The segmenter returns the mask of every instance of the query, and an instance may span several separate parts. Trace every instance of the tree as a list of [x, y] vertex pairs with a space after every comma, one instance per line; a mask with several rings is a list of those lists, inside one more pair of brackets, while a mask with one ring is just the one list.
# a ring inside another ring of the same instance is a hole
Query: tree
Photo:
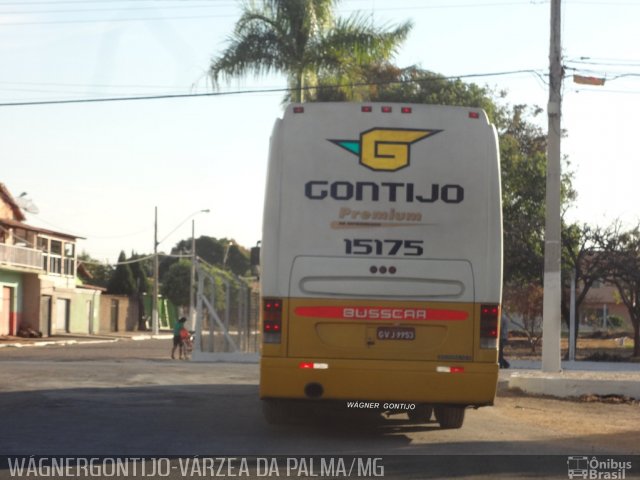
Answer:
[[634, 346], [633, 357], [640, 357], [640, 225], [628, 231], [620, 231], [619, 225], [612, 228], [609, 236], [603, 237], [600, 244], [604, 260], [607, 266], [608, 274], [607, 280], [616, 285], [622, 301], [628, 310], [634, 329]]
[[436, 73], [413, 66], [405, 68], [400, 68], [388, 62], [360, 66], [357, 71], [356, 86], [351, 86], [336, 88], [338, 81], [333, 77], [320, 77], [320, 87], [312, 99], [316, 101], [359, 101], [392, 102], [462, 106], [481, 108], [486, 111], [490, 119], [495, 122], [502, 109], [495, 101], [493, 93], [488, 89], [472, 83], [465, 83], [458, 79], [453, 80]]
[[[594, 283], [608, 276], [607, 267], [604, 256], [600, 254], [599, 247], [609, 234], [608, 230], [600, 227], [592, 227], [586, 224], [580, 225], [573, 225], [563, 227], [562, 238], [562, 257], [563, 283], [561, 309], [563, 318], [570, 329], [570, 303], [571, 277], [575, 274], [575, 284], [576, 292], [574, 310], [577, 316], [580, 307]], [[577, 342], [581, 322], [575, 321], [575, 342]]]
[[219, 240], [226, 250], [226, 264], [225, 262], [225, 258], [223, 257], [222, 267], [227, 269], [236, 275], [241, 276], [247, 275], [250, 269], [249, 251], [245, 248], [237, 244], [234, 240], [224, 238]]
[[133, 251], [129, 261], [133, 262], [130, 265], [135, 287], [135, 294], [138, 305], [138, 326], [139, 330], [144, 330], [146, 323], [145, 312], [144, 295], [150, 292], [150, 285], [149, 278], [152, 274], [152, 258], [147, 258], [143, 255], [138, 255]]
[[132, 252], [132, 253], [128, 260], [135, 286], [135, 292], [141, 294], [149, 293], [150, 289], [150, 283], [149, 279], [152, 275], [153, 263], [153, 259], [146, 255], [142, 255]]
[[126, 295], [131, 295], [136, 291], [136, 287], [131, 269], [129, 264], [123, 262], [126, 262], [126, 257], [124, 251], [121, 251], [115, 271], [108, 284], [107, 292], [111, 294]]
[[334, 19], [334, 10], [339, 0], [263, 0], [258, 8], [253, 3], [245, 5], [241, 18], [237, 22], [228, 46], [221, 56], [212, 60], [210, 74], [214, 83], [218, 84], [222, 78], [241, 77], [251, 73], [258, 75], [281, 73], [287, 75], [292, 92], [292, 101], [303, 102], [306, 88], [318, 86], [317, 76], [330, 76], [340, 81], [351, 80], [362, 65], [381, 63], [393, 56], [412, 28], [411, 22], [406, 22], [394, 28], [386, 30], [372, 26], [369, 19], [356, 14], [346, 19]]
[[[245, 248], [239, 245], [235, 240], [224, 238], [218, 239], [206, 236], [201, 236], [195, 240], [196, 248], [196, 255], [207, 263], [222, 268], [225, 261], [225, 252], [226, 254], [226, 267], [236, 275], [241, 276], [246, 275], [250, 268], [249, 255], [249, 251]], [[191, 239], [179, 241], [171, 251], [172, 254], [183, 254], [190, 253], [191, 247]], [[166, 257], [161, 260], [159, 271], [162, 280], [172, 265], [178, 262], [177, 258], [170, 257]]]
[[93, 258], [86, 252], [82, 252], [78, 257], [78, 276], [85, 282], [91, 285], [106, 288], [114, 272], [114, 268], [99, 261]]
[[[532, 283], [525, 286], [511, 284], [506, 286], [504, 293], [503, 307], [510, 320], [510, 322], [521, 327], [521, 330], [526, 334], [528, 342], [531, 348], [531, 352], [535, 354], [536, 350], [542, 339], [542, 320], [543, 290], [542, 286], [537, 283]], [[507, 312], [517, 312], [519, 322], [511, 315]]]
[[161, 294], [177, 306], [187, 307], [190, 303], [189, 297], [190, 287], [191, 261], [182, 260], [172, 265], [162, 280]]

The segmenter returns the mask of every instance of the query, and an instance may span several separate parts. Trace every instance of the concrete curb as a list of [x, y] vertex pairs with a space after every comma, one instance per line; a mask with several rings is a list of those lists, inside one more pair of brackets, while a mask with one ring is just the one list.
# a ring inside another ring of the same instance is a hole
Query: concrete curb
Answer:
[[194, 351], [191, 361], [195, 362], [226, 363], [259, 363], [259, 354], [255, 353], [242, 353], [238, 352], [224, 353], [216, 353], [200, 352]]
[[515, 372], [510, 376], [508, 384], [510, 389], [519, 389], [527, 393], [553, 396], [563, 398], [589, 395], [610, 396], [608, 395], [622, 396], [640, 399], [640, 374], [627, 373], [601, 372], [566, 372], [557, 373], [529, 372]]
[[96, 344], [113, 343], [125, 340], [141, 341], [155, 339], [170, 339], [174, 336], [171, 334], [160, 334], [156, 335], [150, 334], [135, 334], [133, 331], [131, 335], [105, 335], [81, 337], [70, 335], [66, 338], [54, 339], [50, 337], [41, 339], [29, 339], [15, 341], [6, 343], [0, 341], [0, 349], [5, 348], [26, 348], [52, 346], [63, 346], [83, 344]]
[[109, 340], [105, 339], [98, 339], [94, 340], [50, 340], [30, 342], [17, 342], [0, 344], [0, 348], [29, 348], [42, 347], [56, 345], [64, 346], [69, 345], [86, 344], [114, 343], [120, 341], [117, 339], [113, 339]]
[[611, 395], [622, 396], [640, 399], [640, 364], [628, 362], [594, 362], [582, 361], [562, 362], [562, 372], [541, 372], [541, 361], [515, 360], [511, 362], [511, 369], [501, 371], [500, 375], [502, 384], [507, 384], [509, 389], [518, 389], [530, 394], [547, 395], [561, 398], [578, 397], [585, 395], [607, 396]]

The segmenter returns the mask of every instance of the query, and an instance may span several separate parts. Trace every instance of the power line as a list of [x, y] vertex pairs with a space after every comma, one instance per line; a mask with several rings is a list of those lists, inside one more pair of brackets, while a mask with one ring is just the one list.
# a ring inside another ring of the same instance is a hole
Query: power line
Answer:
[[257, 93], [276, 93], [289, 91], [289, 88], [277, 88], [275, 89], [243, 90], [241, 91], [219, 92], [214, 92], [194, 94], [193, 93], [183, 94], [147, 95], [143, 96], [121, 97], [90, 98], [84, 99], [57, 100], [45, 101], [32, 101], [8, 103], [0, 103], [0, 107], [21, 106], [46, 105], [73, 104], [111, 102], [124, 101], [158, 100], [167, 99], [189, 98], [234, 95]]
[[[237, 17], [237, 13], [230, 13], [228, 14], [190, 16], [147, 17], [129, 18], [60, 20], [25, 22], [12, 22], [0, 24], [1, 27], [18, 26], [48, 25], [67, 24], [115, 22], [151, 21], [164, 20], [190, 20], [197, 19]], [[474, 3], [431, 5], [423, 5], [384, 7], [374, 9], [377, 11], [392, 11], [437, 9], [468, 8], [479, 8], [513, 6], [539, 5], [538, 3], [510, 1], [512, 2]], [[148, 7], [140, 7], [117, 9], [105, 9], [73, 10], [49, 12], [45, 11], [33, 12], [34, 13], [87, 13], [103, 11], [155, 10], [160, 10], [170, 8], [215, 8], [232, 6], [233, 5], [219, 4], [217, 5], [190, 5], [182, 7], [178, 6], [162, 7], [158, 8]], [[369, 12], [369, 9], [343, 9], [343, 13]]]
[[78, 263], [97, 265], [104, 265], [111, 266], [126, 265], [130, 264], [137, 263], [150, 259], [154, 258], [154, 255], [150, 255], [135, 259], [127, 260], [120, 262], [113, 263], [109, 262], [103, 262], [96, 260], [85, 260], [78, 258]]
[[21, 1], [17, 2], [13, 1], [0, 1], [0, 6], [11, 6], [16, 5], [20, 6], [29, 5], [44, 5], [48, 6], [52, 5], [73, 4], [105, 4], [124, 3], [128, 4], [135, 3], [146, 3], [169, 2], [175, 3], [198, 2], [203, 2], [207, 3], [211, 2], [230, 1], [228, 0], [57, 0], [55, 1]]
[[[283, 93], [296, 90], [289, 87], [279, 87], [277, 88], [270, 88], [250, 90], [241, 90], [221, 92], [195, 93], [155, 95], [134, 96], [57, 100], [33, 101], [29, 101], [5, 103], [0, 103], [0, 107], [25, 106], [94, 103], [125, 101], [158, 100], [188, 98], [211, 97], [235, 95], [256, 94]], [[352, 88], [366, 86], [418, 83], [428, 81], [451, 80], [469, 78], [481, 78], [512, 75], [527, 73], [537, 75], [538, 71], [531, 69], [526, 70], [518, 70], [498, 72], [469, 74], [444, 77], [439, 77], [432, 79], [411, 79], [399, 81], [385, 82], [368, 82], [347, 84], [331, 85], [324, 85], [304, 87], [304, 90], [309, 90], [347, 88]]]
[[565, 66], [565, 70], [569, 70], [574, 72], [578, 72], [588, 74], [592, 76], [596, 75], [604, 79], [609, 82], [617, 80], [623, 78], [636, 77], [640, 77], [640, 73], [636, 72], [614, 72], [602, 70], [597, 70], [582, 68], [578, 68], [567, 66]]
[[143, 21], [152, 21], [183, 20], [205, 19], [216, 18], [233, 18], [237, 17], [237, 14], [233, 14], [210, 15], [188, 16], [182, 16], [150, 17], [128, 18], [115, 18], [92, 20], [66, 20], [48, 21], [24, 22], [2, 23], [0, 27], [26, 26], [43, 25], [56, 25], [71, 24], [94, 23], [109, 23], [120, 22]]
[[[110, 266], [127, 265], [131, 264], [138, 263], [154, 258], [154, 253], [146, 256], [134, 259], [126, 260], [125, 261], [112, 263], [107, 261], [106, 262], [102, 262], [98, 260], [85, 260], [78, 258], [79, 263], [95, 265], [103, 265]], [[158, 256], [174, 258], [192, 258], [192, 254], [172, 254], [158, 253]]]
[[636, 60], [632, 60], [627, 62], [623, 61], [612, 61], [614, 60], [606, 61], [585, 60], [579, 59], [581, 60], [566, 60], [567, 63], [583, 65], [602, 66], [608, 66], [631, 67], [640, 67], [640, 63]]
[[[236, 3], [221, 3], [229, 0], [219, 0], [212, 4], [173, 5], [163, 6], [119, 7], [75, 10], [70, 9], [62, 10], [43, 10], [3, 12], [3, 15], [55, 14], [62, 13], [83, 13], [152, 10], [183, 9], [204, 8], [223, 8], [236, 7]], [[540, 6], [548, 4], [546, 0], [512, 1], [499, 2], [422, 5], [379, 7], [374, 10], [378, 11], [429, 10], [472, 8], [487, 8], [511, 6]], [[12, 22], [0, 24], [0, 26], [14, 26], [47, 25], [78, 23], [98, 23], [106, 21], [113, 22], [170, 20], [182, 20], [206, 18], [223, 18], [237, 15], [228, 14], [227, 15], [193, 16], [137, 18], [124, 18], [104, 20], [64, 20], [29, 22]], [[97, 4], [113, 4], [112, 0], [69, 0], [57, 2], [0, 2], [0, 7], [34, 5], [59, 5], [70, 4], [75, 5], [80, 4], [84, 5], [92, 3]], [[614, 2], [588, 2], [575, 0], [567, 2], [570, 4], [620, 6], [640, 6], [640, 3]], [[369, 13], [370, 9], [344, 9], [345, 14], [365, 11]], [[208, 3], [214, 0], [181, 0], [180, 4], [187, 1], [198, 1]], [[156, 1], [176, 2], [180, 0], [153, 0], [155, 4]], [[152, 0], [134, 0], [140, 3], [148, 3]]]
[[[235, 3], [226, 3], [228, 4], [208, 5], [187, 5], [155, 6], [134, 7], [122, 8], [113, 7], [109, 8], [77, 9], [51, 10], [10, 11], [6, 12], [0, 12], [0, 14], [5, 15], [55, 14], [64, 13], [85, 13], [108, 12], [123, 12], [152, 10], [157, 11], [161, 10], [188, 9], [200, 9], [204, 8], [208, 9], [212, 8], [229, 7], [234, 7], [238, 5]], [[4, 5], [0, 4], [0, 8]]]
[[12, 82], [0, 81], [0, 85], [20, 85], [48, 87], [79, 88], [111, 88], [115, 89], [122, 88], [136, 88], [159, 89], [165, 89], [163, 90], [179, 88], [171, 85], [127, 85], [93, 84], [63, 83], [45, 82], [28, 82], [23, 81], [17, 82]]
[[602, 87], [586, 88], [578, 88], [572, 87], [572, 90], [576, 93], [596, 93], [601, 94], [605, 93], [616, 94], [623, 94], [636, 95], [640, 94], [640, 91], [623, 90], [603, 89]]
[[621, 6], [640, 7], [640, 3], [636, 1], [636, 2], [630, 1], [632, 2], [612, 1], [596, 1], [574, 0], [570, 0], [566, 3], [575, 5], [596, 6]]

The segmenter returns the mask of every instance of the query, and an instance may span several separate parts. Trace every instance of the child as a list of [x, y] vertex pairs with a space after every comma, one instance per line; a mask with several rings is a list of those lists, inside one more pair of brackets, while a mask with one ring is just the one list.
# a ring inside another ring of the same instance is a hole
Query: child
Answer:
[[[175, 360], [175, 352], [176, 348], [181, 347], [183, 339], [183, 334], [182, 330], [186, 330], [185, 325], [186, 321], [186, 317], [181, 317], [174, 326], [173, 333], [173, 348], [171, 354], [171, 358]], [[180, 352], [183, 350], [181, 348]]]

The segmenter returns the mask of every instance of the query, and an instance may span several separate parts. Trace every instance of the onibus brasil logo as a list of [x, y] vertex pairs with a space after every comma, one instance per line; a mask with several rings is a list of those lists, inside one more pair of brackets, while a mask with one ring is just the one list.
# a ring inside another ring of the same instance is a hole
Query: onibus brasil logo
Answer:
[[443, 130], [396, 129], [374, 128], [361, 133], [359, 140], [328, 140], [359, 157], [359, 163], [368, 168], [378, 171], [396, 171], [406, 167], [410, 164], [410, 146], [414, 143], [436, 134]]

